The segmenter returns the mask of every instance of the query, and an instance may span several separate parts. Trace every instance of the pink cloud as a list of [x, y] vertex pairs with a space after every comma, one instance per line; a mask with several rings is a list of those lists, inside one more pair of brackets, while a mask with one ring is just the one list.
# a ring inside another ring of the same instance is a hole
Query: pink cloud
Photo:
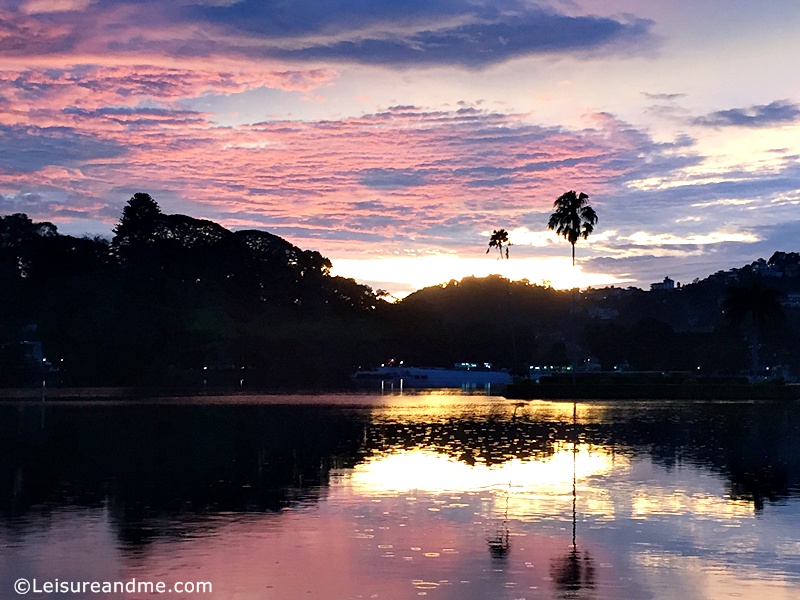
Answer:
[[[266, 88], [302, 93], [306, 99], [325, 99], [317, 92], [338, 76], [334, 70], [318, 68], [286, 68], [273, 62], [242, 60], [266, 39], [219, 22], [199, 24], [186, 19], [179, 5], [97, 4], [82, 0], [29, 0], [26, 13], [8, 13], [0, 38], [0, 142], [23, 142], [27, 154], [0, 154], [0, 194], [38, 193], [51, 201], [69, 202], [89, 218], [109, 218], [126, 199], [127, 190], [167, 194], [188, 212], [234, 224], [257, 224], [290, 235], [294, 241], [327, 251], [367, 239], [390, 249], [405, 249], [411, 243], [424, 250], [452, 249], [468, 230], [477, 231], [501, 217], [507, 227], [522, 225], [527, 214], [546, 211], [566, 186], [602, 192], [624, 169], [625, 159], [650, 140], [630, 134], [625, 125], [599, 114], [591, 129], [577, 131], [534, 125], [526, 116], [498, 113], [466, 106], [453, 110], [429, 110], [399, 105], [374, 114], [329, 121], [272, 121], [235, 127], [220, 127], [210, 114], [186, 109], [185, 100]], [[79, 141], [80, 154], [64, 151]]]
[[[104, 69], [76, 82], [74, 73], [50, 74], [36, 71], [0, 81], [4, 94], [19, 102], [27, 93], [37, 100], [27, 114], [11, 101], [0, 112], [0, 125], [26, 115], [50, 140], [61, 135], [102, 141], [104, 153], [92, 158], [90, 144], [79, 161], [57, 156], [39, 170], [9, 169], [0, 173], [0, 189], [8, 192], [55, 190], [78, 201], [93, 219], [110, 214], [128, 198], [113, 191], [120, 187], [153, 192], [164, 190], [195, 205], [190, 212], [232, 224], [259, 225], [291, 236], [294, 241], [329, 252], [354, 244], [353, 239], [372, 239], [387, 249], [408, 247], [411, 241], [425, 249], [452, 248], [465, 229], [477, 231], [500, 218], [512, 228], [529, 212], [546, 212], [565, 186], [602, 192], [610, 179], [621, 173], [616, 160], [636, 153], [643, 141], [624, 132], [625, 125], [608, 120], [591, 130], [573, 131], [532, 125], [523, 116], [472, 109], [429, 111], [411, 107], [394, 107], [378, 113], [334, 121], [272, 121], [236, 127], [219, 127], [205, 114], [173, 107], [172, 99], [181, 97], [178, 90], [227, 89], [250, 83], [220, 75], [209, 84], [198, 77], [177, 83], [177, 73], [136, 74], [131, 71]], [[162, 94], [163, 108], [140, 107], [123, 100], [136, 97], [133, 90]], [[99, 94], [83, 96], [87, 88]], [[122, 149], [116, 156], [109, 148]], [[98, 106], [103, 99], [111, 105]]]
[[96, 1], [94, 0], [27, 0], [21, 6], [21, 11], [27, 14], [54, 13], [61, 12], [80, 11], [85, 9]]
[[0, 90], [7, 99], [18, 102], [34, 102], [41, 108], [75, 105], [97, 107], [102, 106], [131, 105], [145, 100], [166, 101], [197, 97], [204, 94], [233, 94], [260, 88], [307, 92], [328, 84], [335, 75], [332, 71], [323, 69], [299, 70], [228, 70], [166, 68], [150, 65], [126, 66], [75, 66], [58, 69], [37, 68], [22, 70], [0, 70]]
[[71, 26], [52, 23], [45, 23], [36, 18], [0, 9], [0, 57], [13, 60], [19, 66], [19, 57], [29, 55], [32, 49], [47, 52], [52, 52], [66, 45], [73, 30]]

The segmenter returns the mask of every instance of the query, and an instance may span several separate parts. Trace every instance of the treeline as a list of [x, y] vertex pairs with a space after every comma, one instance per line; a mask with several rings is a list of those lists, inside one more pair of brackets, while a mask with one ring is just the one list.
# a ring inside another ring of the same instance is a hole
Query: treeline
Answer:
[[[413, 364], [446, 364], [460, 360], [487, 360], [524, 376], [531, 366], [573, 366], [580, 371], [680, 371], [693, 376], [726, 378], [752, 375], [754, 364], [760, 375], [782, 377], [800, 372], [800, 310], [790, 307], [791, 293], [800, 292], [800, 268], [797, 275], [765, 278], [749, 266], [729, 272], [725, 277], [711, 277], [677, 289], [646, 291], [636, 288], [610, 288], [560, 291], [523, 281], [511, 282], [501, 277], [469, 278], [417, 291], [393, 308], [401, 323], [415, 322], [420, 326], [404, 337], [407, 343], [397, 354]], [[800, 266], [800, 255], [789, 256], [790, 264]], [[752, 350], [754, 332], [758, 332], [756, 357]], [[775, 260], [787, 259], [785, 254], [776, 253]]]
[[[331, 262], [317, 252], [300, 249], [278, 236], [257, 230], [230, 231], [216, 223], [177, 214], [165, 214], [148, 194], [137, 194], [125, 205], [111, 240], [60, 235], [52, 223], [35, 223], [21, 213], [0, 218], [0, 386], [41, 384], [81, 386], [157, 386], [271, 388], [308, 388], [349, 386], [351, 372], [394, 359], [421, 366], [450, 366], [455, 362], [489, 362], [523, 376], [532, 365], [593, 367], [597, 363], [604, 369], [698, 371], [703, 375], [741, 375], [756, 361], [763, 366], [787, 365], [798, 372], [800, 352], [797, 310], [750, 311], [746, 303], [759, 297], [743, 294], [741, 311], [725, 310], [735, 290], [765, 289], [786, 305], [791, 293], [800, 291], [800, 255], [777, 253], [770, 259], [672, 290], [604, 289], [571, 292], [498, 277], [468, 278], [420, 290], [395, 305], [384, 301], [382, 294], [350, 279], [330, 275]], [[757, 323], [758, 362], [751, 352]]]
[[3, 344], [3, 384], [14, 385], [39, 376], [30, 370], [45, 370], [62, 385], [212, 385], [288, 386], [342, 382], [365, 345], [360, 333], [368, 329], [381, 302], [371, 289], [350, 279], [330, 276], [331, 263], [317, 252], [303, 250], [268, 232], [249, 230], [232, 232], [213, 222], [163, 212], [148, 194], [137, 194], [126, 204], [112, 240], [59, 235], [52, 223], [34, 223], [24, 214], [0, 218], [0, 340]]

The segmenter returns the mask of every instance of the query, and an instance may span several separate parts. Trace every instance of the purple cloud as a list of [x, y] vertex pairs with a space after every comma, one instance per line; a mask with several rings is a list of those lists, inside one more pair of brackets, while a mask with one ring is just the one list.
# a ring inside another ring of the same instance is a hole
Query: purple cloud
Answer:
[[800, 104], [784, 101], [775, 101], [766, 105], [756, 105], [746, 108], [737, 108], [717, 111], [705, 116], [694, 119], [694, 123], [699, 125], [719, 127], [733, 126], [746, 127], [769, 127], [782, 124], [794, 123], [800, 119]]

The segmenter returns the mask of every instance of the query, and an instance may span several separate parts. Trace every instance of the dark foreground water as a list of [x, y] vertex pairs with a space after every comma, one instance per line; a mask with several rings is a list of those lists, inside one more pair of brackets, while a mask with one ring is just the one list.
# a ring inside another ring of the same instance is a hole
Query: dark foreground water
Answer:
[[[421, 394], [410, 396], [342, 396], [188, 399], [124, 404], [105, 402], [0, 404], [0, 598], [15, 598], [14, 583], [22, 577], [37, 589], [79, 582], [161, 582], [170, 593], [49, 593], [31, 590], [25, 598], [405, 599], [482, 599], [593, 598], [598, 600], [751, 598], [773, 600], [800, 599], [800, 406], [796, 403], [517, 403], [497, 398]], [[208, 581], [213, 593], [181, 593], [175, 584], [198, 590]]]

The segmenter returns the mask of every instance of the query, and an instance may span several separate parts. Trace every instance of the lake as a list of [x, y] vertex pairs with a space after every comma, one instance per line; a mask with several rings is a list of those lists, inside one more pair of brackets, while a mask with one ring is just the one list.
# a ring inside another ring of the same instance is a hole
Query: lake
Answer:
[[[31, 587], [25, 598], [164, 598], [145, 586], [136, 593], [104, 586], [161, 582], [172, 598], [263, 599], [595, 599], [600, 600], [756, 598], [780, 600], [800, 597], [800, 404], [796, 402], [514, 402], [496, 397], [431, 392], [399, 395], [347, 395], [180, 398], [131, 401], [5, 401], [0, 408], [0, 598], [15, 598], [14, 583], [23, 578]], [[83, 583], [97, 583], [98, 589], [69, 587]]]

